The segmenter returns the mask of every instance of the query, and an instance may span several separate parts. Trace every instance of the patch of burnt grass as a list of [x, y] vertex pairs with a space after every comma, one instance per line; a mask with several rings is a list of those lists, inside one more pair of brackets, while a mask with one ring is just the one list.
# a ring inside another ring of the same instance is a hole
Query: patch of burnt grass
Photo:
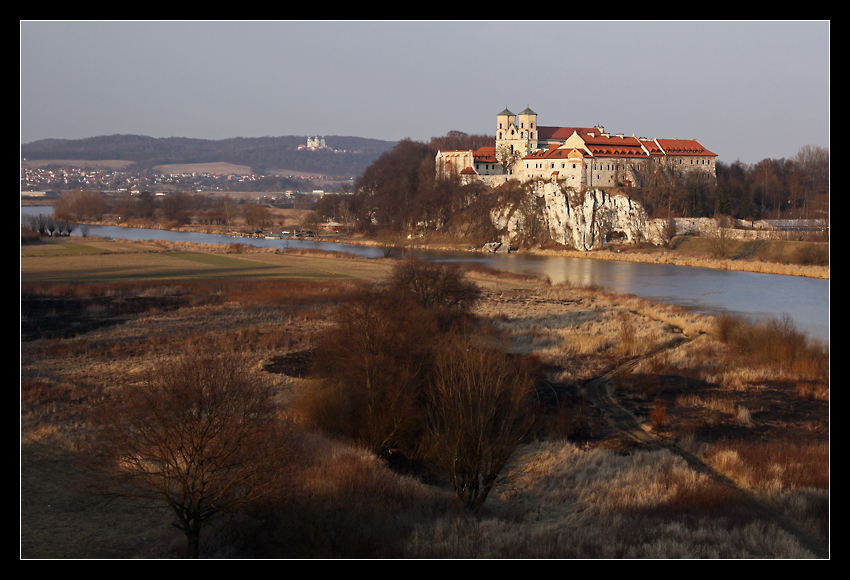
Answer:
[[105, 296], [71, 297], [73, 296], [57, 297], [21, 296], [21, 342], [27, 342], [43, 338], [69, 338], [124, 322], [136, 315], [154, 310], [165, 311], [175, 310], [186, 303], [183, 297], [161, 296], [131, 296], [116, 298]]
[[313, 350], [303, 350], [272, 358], [270, 363], [266, 364], [264, 368], [267, 372], [284, 375], [297, 378], [304, 378], [310, 373], [313, 363]]

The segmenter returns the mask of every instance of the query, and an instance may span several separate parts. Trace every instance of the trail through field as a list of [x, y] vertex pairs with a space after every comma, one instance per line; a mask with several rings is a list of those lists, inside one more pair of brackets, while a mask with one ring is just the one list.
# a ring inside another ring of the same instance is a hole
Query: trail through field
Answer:
[[652, 449], [666, 449], [684, 459], [692, 469], [736, 490], [750, 506], [767, 519], [775, 523], [798, 540], [802, 546], [814, 553], [818, 558], [829, 558], [828, 548], [806, 531], [801, 528], [794, 522], [759, 500], [750, 492], [742, 488], [732, 480], [720, 473], [692, 454], [669, 442], [662, 440], [645, 430], [637, 419], [611, 397], [611, 384], [617, 374], [630, 372], [643, 360], [665, 350], [671, 350], [681, 346], [697, 337], [682, 337], [650, 353], [632, 360], [589, 382], [585, 386], [588, 399], [594, 405], [608, 418], [613, 426], [643, 445]]

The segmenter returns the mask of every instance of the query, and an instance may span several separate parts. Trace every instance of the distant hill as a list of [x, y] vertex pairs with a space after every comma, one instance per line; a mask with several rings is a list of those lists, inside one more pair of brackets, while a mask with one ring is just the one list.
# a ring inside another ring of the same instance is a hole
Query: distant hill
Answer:
[[103, 159], [132, 161], [139, 170], [157, 165], [224, 162], [250, 166], [254, 173], [266, 173], [268, 169], [283, 168], [348, 178], [359, 175], [380, 154], [393, 148], [396, 142], [345, 136], [323, 136], [328, 148], [347, 151], [339, 154], [329, 150], [298, 150], [298, 145], [306, 145], [307, 137], [293, 136], [246, 138], [239, 137], [221, 140], [208, 140], [177, 137], [157, 138], [138, 135], [109, 135], [74, 140], [46, 139], [21, 145], [21, 156], [28, 159], [99, 160]]

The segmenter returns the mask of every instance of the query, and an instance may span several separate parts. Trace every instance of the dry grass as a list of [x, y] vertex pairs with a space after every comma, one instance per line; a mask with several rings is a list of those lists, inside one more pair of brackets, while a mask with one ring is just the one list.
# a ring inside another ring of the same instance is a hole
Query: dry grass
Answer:
[[789, 316], [767, 320], [757, 323], [750, 323], [741, 317], [725, 314], [718, 317], [715, 332], [720, 341], [733, 347], [743, 354], [756, 360], [779, 368], [780, 371], [788, 371], [804, 379], [818, 379], [828, 381], [829, 358], [827, 345], [809, 339], [806, 335], [795, 328]]
[[625, 455], [602, 449], [581, 449], [570, 443], [552, 442], [528, 446], [515, 459], [501, 486], [501, 497], [488, 506], [489, 511], [475, 522], [446, 516], [414, 530], [407, 549], [411, 556], [453, 558], [702, 558], [813, 557], [777, 526], [758, 519], [734, 492], [693, 471], [680, 459], [665, 452], [641, 452]]
[[[746, 355], [715, 337], [713, 320], [678, 309], [600, 291], [475, 273], [485, 293], [476, 313], [489, 319], [517, 353], [535, 353], [548, 366], [548, 383], [562, 395], [546, 440], [522, 445], [477, 519], [455, 511], [452, 489], [430, 486], [427, 470], [404, 476], [356, 446], [305, 429], [297, 476], [282, 496], [204, 540], [212, 557], [307, 557], [812, 558], [793, 537], [750, 510], [735, 492], [696, 472], [668, 451], [648, 451], [622, 441], [582, 401], [582, 382], [684, 335], [699, 339], [641, 362], [616, 393], [625, 407], [649, 425], [656, 404], [665, 414], [651, 429], [659, 436], [675, 441], [828, 542], [829, 509], [828, 379], [806, 370], [805, 365], [773, 364], [762, 356]], [[109, 284], [73, 282], [22, 286], [23, 298], [52, 307], [44, 316], [60, 325], [73, 321], [57, 304], [62, 301], [85, 303], [81, 319], [108, 317], [125, 308], [121, 322], [70, 335], [21, 342], [21, 531], [23, 557], [175, 557], [183, 546], [169, 527], [169, 514], [147, 511], [140, 518], [128, 502], [105, 509], [88, 503], [78, 490], [85, 479], [74, 457], [75, 441], [86, 428], [82, 412], [119, 384], [133, 384], [145, 370], [187, 349], [242, 350], [259, 369], [277, 357], [310, 350], [338, 302], [363, 281], [379, 280], [391, 266], [370, 261], [345, 260], [348, 281], [291, 278], [126, 280]], [[341, 268], [339, 258], [262, 253], [226, 254], [221, 257], [289, 267], [302, 272]], [[285, 405], [307, 391], [307, 380], [273, 373], [277, 400]]]
[[752, 259], [752, 253], [745, 248], [751, 242], [733, 241], [731, 243], [742, 250], [730, 250], [734, 257], [724, 258], [714, 258], [710, 249], [711, 239], [689, 237], [686, 244], [678, 245], [674, 242], [671, 248], [639, 248], [618, 252], [603, 250], [589, 253], [571, 250], [531, 250], [535, 253], [580, 258], [586, 258], [651, 263], [775, 274], [829, 279], [828, 256], [828, 244], [796, 242], [768, 242], [770, 249], [762, 253], [759, 259]]

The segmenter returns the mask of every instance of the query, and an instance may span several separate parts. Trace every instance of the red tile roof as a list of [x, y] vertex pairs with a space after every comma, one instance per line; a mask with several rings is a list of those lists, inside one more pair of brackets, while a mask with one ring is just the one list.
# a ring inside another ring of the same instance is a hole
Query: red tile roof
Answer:
[[490, 147], [482, 147], [477, 150], [473, 152], [473, 157], [475, 162], [486, 163], [497, 163], [496, 156], [496, 146]]
[[562, 140], [567, 140], [575, 131], [582, 137], [589, 133], [594, 133], [598, 134], [600, 132], [595, 128], [561, 127], [538, 126], [538, 139], [553, 140], [551, 139]]
[[695, 140], [665, 139], [656, 139], [657, 142], [667, 155], [689, 155], [716, 156], [716, 154], [706, 149]]

